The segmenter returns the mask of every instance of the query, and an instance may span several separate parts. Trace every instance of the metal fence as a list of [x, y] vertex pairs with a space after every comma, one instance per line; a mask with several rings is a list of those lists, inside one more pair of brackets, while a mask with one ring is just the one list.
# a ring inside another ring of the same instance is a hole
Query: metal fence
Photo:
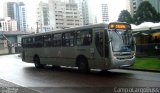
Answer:
[[152, 43], [150, 44], [137, 44], [136, 46], [136, 50], [137, 56], [160, 56], [160, 43]]

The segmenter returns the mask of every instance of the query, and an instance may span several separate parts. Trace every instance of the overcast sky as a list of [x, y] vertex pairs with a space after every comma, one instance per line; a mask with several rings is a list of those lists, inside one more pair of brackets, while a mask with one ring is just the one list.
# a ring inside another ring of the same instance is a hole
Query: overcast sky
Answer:
[[[26, 4], [27, 16], [27, 21], [29, 24], [27, 25], [32, 26], [34, 26], [36, 23], [35, 24], [36, 20], [36, 9], [37, 5], [39, 2], [40, 1], [45, 1], [45, 2], [48, 0], [1, 0], [0, 3], [1, 1], [0, 6], [0, 18], [4, 17], [3, 16], [3, 3], [9, 1], [15, 1], [13, 2], [17, 1], [21, 1], [25, 3]], [[127, 0], [102, 0], [102, 2], [108, 3], [109, 9], [109, 18], [111, 22], [114, 21], [116, 21], [121, 10], [125, 9], [126, 7], [126, 3], [125, 1]], [[92, 4], [96, 6], [92, 9], [99, 9], [95, 7], [97, 6], [96, 5], [98, 1], [101, 1], [99, 0], [93, 0]], [[101, 11], [96, 10], [99, 12]]]

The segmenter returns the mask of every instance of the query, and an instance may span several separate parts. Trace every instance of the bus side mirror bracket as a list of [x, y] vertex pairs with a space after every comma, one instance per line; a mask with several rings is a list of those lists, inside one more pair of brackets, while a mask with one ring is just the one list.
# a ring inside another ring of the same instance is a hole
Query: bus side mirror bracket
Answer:
[[110, 43], [112, 40], [112, 38], [110, 38], [107, 43]]
[[106, 42], [105, 46], [108, 46], [109, 44], [112, 40], [111, 38]]

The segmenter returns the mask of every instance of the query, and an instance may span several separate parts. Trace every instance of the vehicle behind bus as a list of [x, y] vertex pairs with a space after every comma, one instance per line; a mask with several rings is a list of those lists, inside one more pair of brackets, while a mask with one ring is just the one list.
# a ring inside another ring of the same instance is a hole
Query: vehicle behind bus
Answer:
[[22, 45], [23, 49], [22, 56], [22, 60], [26, 62], [33, 63], [34, 63], [36, 68], [41, 68], [48, 64], [50, 65], [57, 66], [65, 66], [78, 67], [79, 70], [83, 72], [87, 72], [91, 69], [103, 69], [101, 70], [130, 66], [134, 63], [135, 57], [135, 45], [132, 34], [131, 28], [130, 24], [114, 22], [116, 23], [104, 24], [99, 24], [79, 27], [61, 30], [43, 33], [33, 35], [25, 36], [22, 39]]

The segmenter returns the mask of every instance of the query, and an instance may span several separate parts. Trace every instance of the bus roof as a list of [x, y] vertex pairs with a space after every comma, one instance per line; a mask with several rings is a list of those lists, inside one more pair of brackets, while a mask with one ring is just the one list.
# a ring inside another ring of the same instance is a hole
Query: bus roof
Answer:
[[[81, 26], [77, 27], [64, 29], [52, 31], [47, 32], [43, 33], [34, 34], [30, 35], [26, 35], [22, 37], [30, 37], [34, 36], [45, 35], [54, 33], [58, 33], [67, 32], [80, 30], [84, 29], [95, 28], [107, 28], [110, 23], [109, 24], [107, 23], [99, 23], [101, 24], [97, 24], [89, 25]], [[123, 23], [121, 22], [110, 22], [113, 23]], [[128, 23], [124, 23], [122, 24], [126, 24]]]
[[99, 24], [89, 25], [76, 27], [72, 28], [63, 29], [59, 30], [51, 31], [43, 33], [39, 33], [30, 35], [25, 35], [22, 37], [31, 37], [33, 36], [46, 35], [44, 34], [48, 35], [46, 34], [58, 33], [67, 32], [79, 30], [93, 28], [104, 28], [108, 26], [108, 24], [106, 23], [101, 23]]

